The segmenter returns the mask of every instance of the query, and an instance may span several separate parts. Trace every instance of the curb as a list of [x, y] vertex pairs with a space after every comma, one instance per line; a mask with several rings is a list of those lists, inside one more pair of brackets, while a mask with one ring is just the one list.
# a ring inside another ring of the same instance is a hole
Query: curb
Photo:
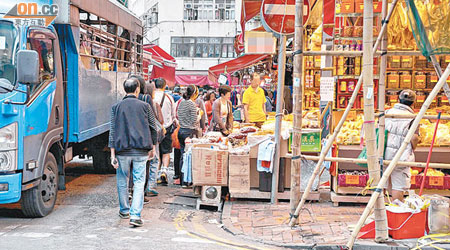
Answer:
[[[239, 230], [234, 227], [231, 218], [231, 212], [234, 201], [225, 201], [224, 204], [221, 216], [222, 229], [227, 232], [233, 235], [241, 238], [247, 240], [268, 245], [285, 248], [296, 249], [302, 249], [325, 250], [339, 250], [346, 249], [346, 246], [340, 245], [330, 245], [317, 243], [315, 244], [284, 243], [272, 241], [265, 240], [245, 234]], [[407, 244], [404, 242], [389, 242], [385, 244], [378, 244], [374, 242], [363, 242], [355, 243], [353, 250], [407, 250], [412, 248], [416, 241], [415, 240], [413, 245]], [[431, 247], [423, 247], [422, 250], [435, 249]]]

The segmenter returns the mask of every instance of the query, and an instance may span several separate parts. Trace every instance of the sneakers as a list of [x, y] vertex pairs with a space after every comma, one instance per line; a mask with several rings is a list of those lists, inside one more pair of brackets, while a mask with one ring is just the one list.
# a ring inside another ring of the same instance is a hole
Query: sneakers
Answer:
[[157, 183], [158, 184], [167, 186], [168, 184], [167, 178], [167, 174], [164, 172], [162, 172], [160, 177], [158, 178]]
[[130, 220], [129, 224], [134, 226], [137, 227], [142, 227], [144, 223], [143, 223], [142, 219], [130, 219]]
[[130, 218], [130, 214], [128, 213], [123, 213], [119, 211], [119, 217], [122, 219], [129, 219]]
[[174, 175], [173, 178], [173, 180], [179, 179], [181, 177], [178, 175]]
[[145, 192], [145, 196], [149, 197], [153, 197], [158, 195], [159, 193], [155, 190], [153, 189], [151, 189]]
[[146, 198], [144, 194], [144, 200], [143, 204], [145, 205], [151, 202], [150, 201], [150, 200], [147, 196]]

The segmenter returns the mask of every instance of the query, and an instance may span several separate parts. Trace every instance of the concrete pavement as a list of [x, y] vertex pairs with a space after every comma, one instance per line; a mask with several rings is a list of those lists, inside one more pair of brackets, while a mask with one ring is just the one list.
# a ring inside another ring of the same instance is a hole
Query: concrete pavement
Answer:
[[67, 189], [58, 193], [57, 205], [52, 213], [44, 218], [35, 219], [23, 218], [17, 209], [17, 204], [0, 209], [0, 250], [30, 249], [109, 249], [193, 249], [269, 249], [263, 244], [257, 243], [237, 237], [223, 230], [220, 221], [221, 213], [202, 210], [197, 212], [194, 208], [168, 204], [163, 203], [172, 198], [176, 192], [183, 192], [181, 188], [171, 187], [159, 187], [161, 194], [151, 200], [150, 204], [146, 204], [142, 212], [142, 217], [145, 224], [140, 228], [129, 227], [128, 220], [123, 220], [118, 217], [118, 205], [115, 175], [100, 175], [93, 173], [90, 161], [79, 161], [68, 166]]

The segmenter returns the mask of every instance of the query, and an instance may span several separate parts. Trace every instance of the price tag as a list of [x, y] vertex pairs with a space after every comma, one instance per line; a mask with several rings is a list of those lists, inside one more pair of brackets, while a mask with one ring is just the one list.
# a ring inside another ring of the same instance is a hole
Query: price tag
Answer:
[[293, 86], [296, 87], [300, 87], [300, 78], [294, 78], [294, 81]]
[[357, 185], [360, 183], [360, 179], [359, 177], [361, 176], [357, 175], [346, 175], [345, 178], [345, 183], [348, 184]]
[[429, 182], [430, 186], [439, 186], [439, 187], [443, 186], [444, 180], [443, 176], [429, 176]]

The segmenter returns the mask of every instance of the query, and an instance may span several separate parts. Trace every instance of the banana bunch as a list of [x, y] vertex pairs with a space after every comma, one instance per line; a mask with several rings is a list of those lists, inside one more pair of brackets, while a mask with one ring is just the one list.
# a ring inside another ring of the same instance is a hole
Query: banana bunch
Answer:
[[405, 3], [399, 3], [395, 8], [391, 17], [390, 24], [387, 31], [388, 35], [388, 50], [411, 50], [415, 48], [415, 42], [411, 27], [408, 21], [407, 11]]

